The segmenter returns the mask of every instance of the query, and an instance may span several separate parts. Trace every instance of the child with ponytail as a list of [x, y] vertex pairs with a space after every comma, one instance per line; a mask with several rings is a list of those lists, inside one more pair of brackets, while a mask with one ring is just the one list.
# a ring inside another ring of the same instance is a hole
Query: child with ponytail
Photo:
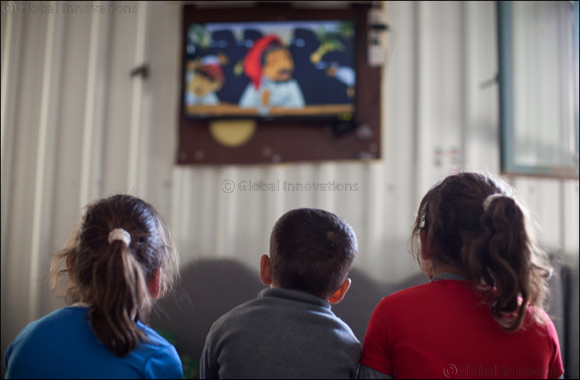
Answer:
[[8, 349], [5, 360], [7, 371], [6, 378], [183, 378], [181, 361], [174, 347], [145, 324], [154, 300], [164, 295], [171, 287], [178, 273], [178, 258], [168, 230], [160, 216], [152, 206], [140, 199], [129, 195], [116, 195], [98, 201], [88, 206], [79, 228], [73, 233], [67, 245], [53, 260], [51, 267], [52, 287], [54, 291], [61, 276], [70, 279], [65, 296], [72, 305], [58, 310], [30, 324], [17, 336]]
[[449, 176], [431, 188], [420, 203], [411, 238], [413, 253], [431, 282], [392, 294], [381, 301], [372, 314], [364, 341], [359, 378], [557, 378], [564, 375], [557, 334], [553, 324], [543, 308], [547, 291], [547, 278], [552, 274], [544, 254], [536, 244], [525, 209], [507, 184], [484, 175], [473, 173], [460, 173]]

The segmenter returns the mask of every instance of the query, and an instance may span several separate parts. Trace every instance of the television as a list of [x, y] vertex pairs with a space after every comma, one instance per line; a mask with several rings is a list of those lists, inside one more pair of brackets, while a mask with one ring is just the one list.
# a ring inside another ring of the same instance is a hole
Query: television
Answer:
[[236, 22], [191, 22], [187, 26], [184, 60], [185, 69], [183, 101], [186, 118], [301, 118], [352, 119], [355, 107], [356, 69], [355, 20], [329, 20], [256, 21]]
[[368, 61], [370, 34], [369, 12], [373, 5], [368, 2], [192, 2], [184, 5], [181, 29], [181, 71], [179, 77], [179, 129], [177, 164], [246, 164], [376, 159], [381, 157], [381, 67]]

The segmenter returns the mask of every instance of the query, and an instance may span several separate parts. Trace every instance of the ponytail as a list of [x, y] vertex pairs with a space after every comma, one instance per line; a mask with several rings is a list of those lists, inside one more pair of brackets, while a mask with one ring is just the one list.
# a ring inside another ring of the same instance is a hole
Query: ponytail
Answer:
[[534, 276], [531, 260], [533, 247], [526, 231], [525, 218], [522, 211], [513, 198], [494, 194], [486, 199], [491, 201], [482, 214], [480, 220], [482, 232], [472, 240], [466, 242], [461, 252], [462, 260], [465, 264], [464, 268], [471, 278], [479, 280], [477, 285], [483, 293], [489, 294], [491, 305], [491, 312], [494, 317], [506, 331], [516, 331], [522, 326], [528, 304], [535, 303], [536, 298], [543, 298], [543, 294], [537, 294], [530, 279]]
[[109, 347], [116, 356], [125, 356], [147, 337], [145, 333], [137, 324], [137, 320], [146, 322], [152, 307], [153, 301], [148, 285], [154, 280], [159, 286], [159, 298], [170, 291], [178, 275], [178, 256], [168, 229], [158, 212], [149, 204], [138, 198], [129, 195], [119, 194], [97, 201], [89, 206], [81, 222], [69, 239], [66, 246], [52, 260], [50, 273], [52, 289], [56, 291], [60, 278], [68, 283], [63, 295], [68, 303], [83, 302], [89, 304], [89, 322], [97, 337]]
[[[102, 341], [118, 356], [125, 356], [136, 346], [139, 341], [145, 338], [144, 332], [138, 328], [135, 321], [139, 320], [142, 314], [147, 315], [151, 307], [151, 301], [148, 292], [146, 280], [141, 266], [125, 243], [119, 240], [115, 240], [110, 244], [108, 254], [104, 255], [103, 259], [93, 267], [93, 282], [92, 287], [94, 291], [89, 314], [89, 320], [98, 338]], [[103, 273], [108, 280], [103, 282], [98, 273]]]

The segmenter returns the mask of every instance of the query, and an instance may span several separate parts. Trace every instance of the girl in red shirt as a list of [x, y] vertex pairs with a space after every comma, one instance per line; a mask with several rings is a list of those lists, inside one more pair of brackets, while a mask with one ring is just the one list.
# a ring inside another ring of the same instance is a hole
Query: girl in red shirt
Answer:
[[448, 177], [436, 184], [422, 199], [414, 225], [411, 240], [413, 253], [431, 282], [392, 294], [381, 301], [373, 313], [365, 336], [359, 378], [558, 378], [564, 374], [557, 334], [553, 324], [543, 308], [551, 269], [542, 250], [536, 245], [526, 210], [508, 185], [497, 179], [474, 173], [459, 173]]

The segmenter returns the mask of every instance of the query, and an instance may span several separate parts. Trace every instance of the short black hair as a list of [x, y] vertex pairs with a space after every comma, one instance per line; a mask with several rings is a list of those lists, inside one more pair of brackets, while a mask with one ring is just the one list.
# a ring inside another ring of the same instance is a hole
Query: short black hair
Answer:
[[282, 288], [304, 291], [325, 299], [331, 296], [340, 286], [349, 272], [358, 249], [356, 236], [352, 228], [345, 220], [334, 214], [323, 210], [311, 208], [299, 208], [288, 212], [278, 219], [272, 230], [270, 241], [270, 254], [272, 279], [275, 284]]

